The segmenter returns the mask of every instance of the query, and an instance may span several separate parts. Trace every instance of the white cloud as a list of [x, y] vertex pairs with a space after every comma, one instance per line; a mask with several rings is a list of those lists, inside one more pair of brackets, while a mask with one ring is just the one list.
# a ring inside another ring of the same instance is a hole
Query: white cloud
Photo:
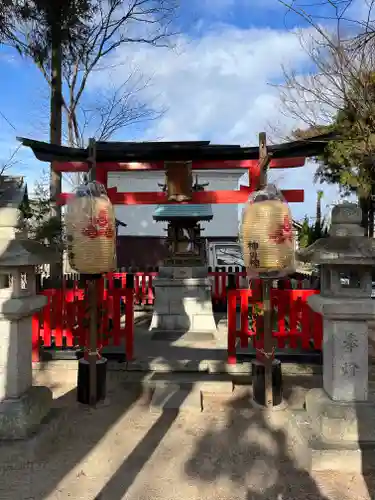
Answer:
[[[141, 48], [131, 55], [133, 63], [147, 78], [151, 78], [153, 83], [147, 90], [147, 98], [169, 109], [166, 115], [148, 130], [148, 137], [159, 137], [165, 139], [183, 139], [208, 137], [213, 141], [247, 143], [256, 141], [257, 133], [265, 128], [267, 122], [280, 117], [277, 93], [268, 83], [282, 78], [281, 64], [287, 64], [297, 68], [306, 62], [306, 56], [300, 47], [298, 38], [294, 34], [281, 31], [252, 29], [242, 30], [226, 25], [219, 25], [214, 29], [208, 30], [204, 36], [198, 40], [189, 39], [185, 36], [180, 37], [177, 50]], [[116, 80], [120, 83], [126, 79], [128, 68], [124, 63], [131, 56], [127, 50], [117, 52], [114, 63], [120, 64], [112, 73], [95, 77], [96, 85], [103, 85], [107, 79]]]
[[[136, 53], [124, 49], [117, 52], [112, 62], [118, 65], [114, 71], [95, 75], [95, 81], [90, 81], [93, 87], [105, 85], [107, 81], [122, 83], [128, 75], [129, 66], [123, 63], [130, 60], [147, 78], [152, 78], [152, 84], [145, 92], [145, 98], [167, 108], [166, 114], [158, 121], [151, 124], [140, 140], [196, 140], [203, 139], [218, 143], [257, 144], [258, 133], [276, 124], [287, 134], [297, 124], [281, 114], [277, 90], [268, 83], [282, 80], [281, 64], [286, 65], [300, 71], [308, 64], [307, 56], [301, 48], [298, 37], [292, 32], [263, 29], [239, 29], [229, 25], [220, 24], [207, 30], [200, 39], [190, 39], [186, 36], [181, 36], [178, 41], [178, 49], [174, 51], [143, 47], [138, 47]], [[307, 212], [314, 213], [315, 195], [318, 188], [313, 186], [313, 167], [288, 171], [277, 171], [275, 175], [283, 188], [304, 188], [309, 202], [292, 206], [297, 219]], [[329, 198], [338, 196], [329, 189]]]
[[211, 15], [212, 17], [230, 13], [235, 9], [244, 13], [251, 10], [254, 11], [254, 8], [263, 10], [268, 9], [276, 10], [286, 8], [277, 0], [203, 0], [193, 0], [195, 7], [202, 13]]

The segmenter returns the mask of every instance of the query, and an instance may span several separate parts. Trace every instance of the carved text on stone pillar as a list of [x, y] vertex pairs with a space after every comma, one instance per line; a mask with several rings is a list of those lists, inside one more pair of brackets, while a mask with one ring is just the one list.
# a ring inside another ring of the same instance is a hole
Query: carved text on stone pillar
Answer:
[[350, 332], [348, 333], [347, 333], [345, 338], [343, 341], [343, 346], [345, 351], [348, 352], [352, 353], [354, 349], [358, 347], [359, 344], [358, 339], [357, 339], [355, 334], [351, 332]]
[[356, 371], [360, 368], [358, 364], [356, 363], [350, 362], [346, 362], [341, 366], [341, 370], [342, 375], [350, 377], [354, 377], [356, 375]]

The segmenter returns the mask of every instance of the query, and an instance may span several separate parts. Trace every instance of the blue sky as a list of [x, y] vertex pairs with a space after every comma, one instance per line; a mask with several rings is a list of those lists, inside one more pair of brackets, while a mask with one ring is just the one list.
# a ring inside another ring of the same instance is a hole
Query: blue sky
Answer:
[[[96, 96], [111, 86], [121, 85], [133, 70], [150, 83], [141, 95], [142, 101], [167, 110], [160, 120], [121, 131], [113, 139], [136, 140], [152, 139], [165, 140], [192, 140], [203, 139], [218, 143], [257, 144], [257, 133], [266, 129], [272, 138], [275, 127], [286, 134], [298, 124], [282, 113], [277, 91], [268, 84], [282, 81], [281, 65], [283, 64], [301, 74], [310, 69], [310, 62], [301, 48], [295, 29], [308, 30], [308, 26], [295, 14], [287, 14], [285, 8], [276, 0], [183, 0], [178, 22], [179, 32], [176, 51], [141, 47], [122, 47], [108, 58], [109, 66], [114, 66], [116, 70], [103, 70], [90, 80], [85, 97], [86, 102], [95, 102]], [[48, 140], [49, 89], [40, 73], [31, 62], [22, 59], [9, 49], [0, 48], [1, 80], [0, 85], [0, 160], [6, 160], [17, 146], [15, 136], [26, 136], [44, 140]], [[305, 188], [306, 202], [292, 207], [294, 216], [299, 219], [306, 213], [313, 215], [317, 188], [312, 182], [315, 166], [311, 165], [293, 172], [279, 171], [272, 177], [282, 188]], [[37, 162], [23, 147], [17, 152], [17, 162], [11, 173], [25, 175], [30, 186], [48, 165]], [[337, 199], [337, 189], [325, 186], [325, 203], [329, 204]], [[325, 14], [312, 6], [313, 14]]]

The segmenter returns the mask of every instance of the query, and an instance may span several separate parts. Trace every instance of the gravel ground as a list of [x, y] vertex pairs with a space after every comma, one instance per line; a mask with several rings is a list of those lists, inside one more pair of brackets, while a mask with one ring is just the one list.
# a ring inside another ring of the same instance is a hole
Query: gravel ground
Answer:
[[[150, 412], [147, 400], [139, 400], [137, 392], [123, 389], [111, 391], [109, 405], [93, 410], [72, 405], [70, 418], [61, 430], [50, 455], [24, 468], [1, 470], [0, 500], [84, 499], [89, 500], [263, 500], [344, 500], [348, 499], [367, 500], [374, 498], [374, 494], [368, 494], [367, 487], [375, 491], [374, 481], [359, 475], [320, 473], [312, 477], [294, 464], [283, 428], [285, 424], [285, 414], [279, 411], [268, 417], [263, 413], [253, 411], [233, 401], [219, 412], [213, 408], [205, 412], [189, 411], [178, 414], [173, 410], [156, 413]], [[63, 395], [62, 387], [56, 395]]]

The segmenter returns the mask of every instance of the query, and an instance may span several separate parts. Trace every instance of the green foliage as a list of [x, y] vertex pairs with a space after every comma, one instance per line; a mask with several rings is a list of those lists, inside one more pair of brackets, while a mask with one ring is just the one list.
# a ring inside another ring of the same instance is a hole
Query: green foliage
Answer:
[[345, 97], [342, 107], [338, 111], [332, 122], [329, 126], [320, 126], [312, 127], [306, 131], [296, 130], [293, 135], [298, 138], [311, 137], [319, 133], [334, 132], [341, 140], [334, 140], [329, 142], [323, 154], [315, 160], [319, 163], [314, 180], [338, 185], [342, 195], [357, 194], [362, 212], [362, 223], [365, 233], [369, 238], [374, 236], [374, 228], [375, 208], [374, 204], [375, 194], [375, 72], [359, 70], [352, 77], [345, 89]]
[[317, 240], [326, 237], [328, 234], [328, 230], [326, 226], [326, 222], [324, 218], [322, 218], [321, 207], [321, 201], [324, 195], [323, 191], [317, 191], [316, 209], [316, 213], [315, 222], [312, 224], [310, 224], [308, 215], [306, 215], [303, 220], [300, 227], [298, 234], [298, 239], [300, 248], [305, 248], [312, 244]]
[[0, 43], [4, 42], [9, 41], [13, 38], [14, 33], [16, 24], [20, 17], [21, 0], [0, 0]]
[[0, 38], [14, 46], [20, 53], [32, 57], [38, 66], [43, 67], [50, 66], [52, 33], [53, 26], [58, 26], [62, 52], [66, 58], [75, 51], [84, 40], [89, 28], [89, 22], [95, 14], [97, 6], [95, 1], [91, 0], [8, 0], [0, 6]]
[[323, 154], [317, 158], [318, 164], [316, 175], [316, 180], [339, 185], [341, 190], [344, 195], [355, 193], [359, 196], [368, 197], [371, 191], [371, 187], [375, 179], [374, 158], [375, 148], [375, 72], [359, 72], [346, 92], [346, 100], [330, 125], [312, 127], [305, 131], [297, 130], [292, 134], [297, 138], [311, 137], [325, 132], [334, 132], [340, 137], [340, 141], [334, 140], [329, 142]]
[[298, 239], [300, 248], [305, 248], [309, 246], [319, 239], [326, 237], [328, 234], [328, 230], [325, 226], [325, 221], [323, 220], [318, 226], [317, 223], [310, 224], [308, 215], [306, 215], [302, 222], [301, 227], [298, 233]]
[[29, 238], [45, 244], [53, 245], [62, 249], [64, 246], [64, 229], [62, 221], [57, 217], [53, 215], [52, 210], [49, 193], [48, 180], [47, 174], [44, 175], [41, 181], [36, 181], [32, 200], [29, 201], [29, 208], [23, 208], [23, 213], [26, 220], [26, 225]]

